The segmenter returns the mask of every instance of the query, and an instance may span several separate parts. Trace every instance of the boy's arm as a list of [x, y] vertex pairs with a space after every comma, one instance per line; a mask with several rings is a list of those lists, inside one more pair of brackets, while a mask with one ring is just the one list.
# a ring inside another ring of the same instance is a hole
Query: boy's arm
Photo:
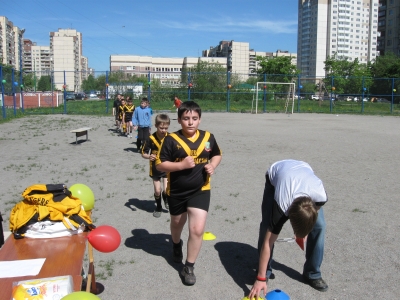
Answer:
[[[259, 278], [266, 278], [267, 265], [269, 260], [272, 247], [276, 240], [278, 235], [272, 233], [271, 231], [267, 230], [262, 247], [259, 260], [259, 264], [257, 276]], [[253, 298], [258, 299], [260, 292], [263, 291], [264, 295], [267, 293], [267, 281], [261, 281], [256, 279], [250, 292], [248, 298], [253, 300]]]

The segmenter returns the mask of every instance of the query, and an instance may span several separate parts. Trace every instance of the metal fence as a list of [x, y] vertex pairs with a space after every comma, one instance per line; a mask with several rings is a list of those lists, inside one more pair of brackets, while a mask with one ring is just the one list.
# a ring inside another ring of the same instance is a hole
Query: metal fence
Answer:
[[[263, 74], [210, 73], [180, 72], [150, 72], [130, 75], [122, 72], [97, 72], [93, 74], [69, 71], [54, 71], [23, 73], [8, 67], [0, 67], [0, 78], [1, 86], [0, 103], [2, 112], [0, 120], [33, 113], [44, 114], [58, 113], [69, 114], [111, 114], [114, 99], [118, 93], [134, 98], [135, 105], [139, 105], [139, 98], [146, 97], [150, 100], [153, 110], [172, 110], [172, 101], [175, 95], [182, 100], [193, 100], [198, 102], [204, 111], [244, 112], [261, 113], [271, 112], [320, 113], [389, 114], [400, 115], [400, 78], [340, 77], [311, 78], [302, 76]], [[295, 87], [292, 91], [286, 83], [293, 82]], [[271, 82], [265, 84], [256, 82]]]

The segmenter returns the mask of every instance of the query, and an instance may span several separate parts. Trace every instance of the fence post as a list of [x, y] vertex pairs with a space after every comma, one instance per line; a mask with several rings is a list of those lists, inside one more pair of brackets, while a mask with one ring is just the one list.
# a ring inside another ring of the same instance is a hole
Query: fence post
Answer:
[[[264, 90], [264, 97], [263, 106], [263, 110], [264, 114], [266, 112], [266, 108], [267, 94], [267, 90], [266, 88], [262, 89]], [[264, 82], [268, 81], [267, 80], [267, 77], [265, 73], [264, 75]], [[266, 85], [265, 83], [264, 85]]]
[[231, 72], [227, 71], [227, 112], [230, 112], [230, 87], [229, 89], [230, 81], [230, 73]]
[[[66, 92], [66, 72], [64, 69], [63, 73], [64, 77], [63, 90], [63, 94], [64, 100], [63, 98], [64, 108], [64, 114], [67, 114]], [[52, 90], [53, 88], [53, 82], [52, 84]], [[53, 93], [52, 94], [53, 96]]]
[[365, 82], [365, 78], [366, 77], [362, 76], [362, 91], [361, 106], [361, 113], [365, 112], [364, 111], [364, 93], [366, 88], [364, 86]]
[[333, 105], [332, 97], [333, 93], [332, 93], [334, 89], [335, 91], [334, 82], [334, 77], [332, 74], [331, 79], [331, 88], [330, 103], [330, 113], [332, 113]]
[[108, 114], [109, 108], [109, 90], [108, 75], [108, 71], [106, 71], [106, 114]]
[[190, 101], [191, 95], [191, 81], [190, 72], [188, 72], [188, 101]]
[[394, 88], [395, 90], [394, 82], [394, 78], [392, 78], [392, 82], [391, 97], [391, 101], [390, 112], [393, 113], [394, 96]]
[[148, 101], [151, 102], [151, 79], [150, 70], [148, 73]]
[[3, 81], [2, 67], [0, 64], [0, 78], [2, 90], [1, 92], [2, 96], [2, 109], [3, 119], [7, 118], [6, 117], [5, 103], [4, 90], [4, 86], [5, 80]]
[[299, 114], [300, 110], [300, 103], [301, 95], [300, 97], [301, 92], [301, 88], [302, 88], [300, 80], [300, 74], [298, 74], [298, 96], [297, 111]]
[[14, 68], [12, 68], [12, 88], [13, 100], [14, 112], [14, 116], [16, 116], [16, 98], [15, 91], [14, 72]]

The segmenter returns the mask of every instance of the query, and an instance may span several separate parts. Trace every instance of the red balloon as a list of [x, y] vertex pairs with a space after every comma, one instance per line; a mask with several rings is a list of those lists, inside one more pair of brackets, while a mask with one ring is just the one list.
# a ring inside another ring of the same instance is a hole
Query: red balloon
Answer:
[[101, 225], [96, 228], [89, 233], [87, 237], [91, 245], [97, 250], [101, 252], [105, 252], [106, 253], [114, 251], [118, 248], [121, 242], [121, 237], [118, 231], [114, 227], [106, 225]]

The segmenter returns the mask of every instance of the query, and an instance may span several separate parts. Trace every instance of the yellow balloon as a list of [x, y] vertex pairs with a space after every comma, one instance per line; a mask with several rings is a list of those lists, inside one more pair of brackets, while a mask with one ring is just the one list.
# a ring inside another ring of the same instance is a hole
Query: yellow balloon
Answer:
[[101, 300], [100, 298], [95, 295], [94, 294], [82, 291], [78, 292], [74, 292], [60, 299], [63, 300]]
[[94, 208], [95, 198], [93, 193], [91, 189], [87, 186], [83, 184], [73, 184], [69, 189], [72, 194], [72, 196], [79, 198], [81, 200], [85, 211], [89, 211], [93, 209]]

